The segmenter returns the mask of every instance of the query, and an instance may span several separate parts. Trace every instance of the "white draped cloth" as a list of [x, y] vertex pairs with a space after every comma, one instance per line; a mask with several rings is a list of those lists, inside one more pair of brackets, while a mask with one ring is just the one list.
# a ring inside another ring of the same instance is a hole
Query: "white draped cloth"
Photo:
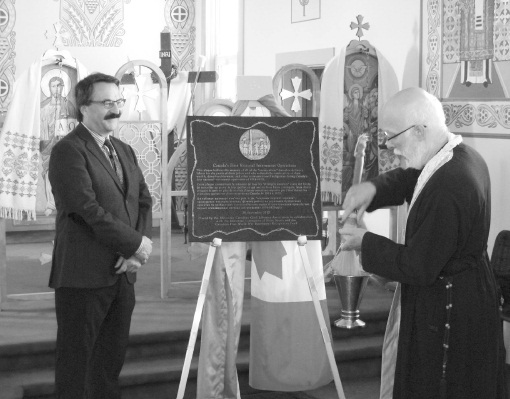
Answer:
[[168, 133], [174, 129], [177, 137], [180, 137], [184, 128], [185, 130], [185, 121], [188, 114], [188, 106], [191, 100], [191, 86], [188, 82], [188, 78], [189, 72], [185, 71], [180, 71], [170, 82], [170, 86], [168, 95], [167, 110], [167, 127]]
[[[13, 90], [13, 95], [0, 136], [0, 217], [3, 218], [36, 220], [36, 201], [40, 155], [39, 145], [40, 141], [41, 71], [44, 60], [43, 56], [32, 64], [29, 68], [16, 79]], [[87, 75], [86, 68], [75, 59], [78, 81]]]

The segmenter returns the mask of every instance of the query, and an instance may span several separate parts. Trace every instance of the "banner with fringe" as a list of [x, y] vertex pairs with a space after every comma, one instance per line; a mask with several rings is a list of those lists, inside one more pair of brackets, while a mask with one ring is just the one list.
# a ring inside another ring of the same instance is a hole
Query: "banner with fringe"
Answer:
[[[48, 64], [48, 59], [43, 55], [30, 66], [15, 82], [13, 90], [13, 97], [0, 136], [0, 217], [5, 219], [24, 220], [36, 220], [37, 187], [39, 176], [39, 166], [41, 158], [41, 69], [44, 63]], [[77, 60], [73, 58], [77, 72], [78, 80], [86, 76], [86, 68]], [[51, 62], [56, 62], [52, 58]]]
[[[340, 205], [346, 190], [342, 190], [343, 175], [348, 175], [344, 169], [345, 164], [344, 155], [348, 153], [344, 147], [344, 141], [349, 142], [349, 132], [354, 128], [343, 120], [350, 116], [344, 113], [349, 105], [349, 93], [344, 92], [346, 86], [345, 81], [346, 57], [350, 45], [341, 49], [340, 53], [329, 61], [325, 68], [321, 85], [321, 91], [319, 125], [321, 130], [320, 141], [321, 171], [321, 198], [323, 202], [331, 202]], [[372, 118], [376, 118], [379, 111], [389, 97], [398, 91], [398, 80], [393, 70], [383, 55], [374, 47], [378, 65], [376, 93], [371, 93], [372, 109], [373, 113]], [[395, 168], [394, 157], [388, 159], [388, 154], [379, 152], [379, 173]], [[357, 126], [358, 133], [368, 133], [368, 126]], [[360, 89], [365, 90], [358, 84], [352, 84]], [[363, 97], [362, 93], [358, 93], [359, 101]], [[358, 137], [352, 137], [353, 142], [356, 143]], [[377, 143], [373, 142], [374, 146], [377, 149]], [[368, 70], [368, 65], [364, 65], [365, 69]], [[366, 71], [362, 67], [361, 71]]]

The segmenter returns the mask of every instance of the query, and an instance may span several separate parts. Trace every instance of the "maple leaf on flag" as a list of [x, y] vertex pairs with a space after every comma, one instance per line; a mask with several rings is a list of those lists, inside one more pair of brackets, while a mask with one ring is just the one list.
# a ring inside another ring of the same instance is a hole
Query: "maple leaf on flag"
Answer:
[[287, 253], [283, 245], [280, 241], [268, 241], [259, 244], [264, 246], [262, 251], [256, 251], [256, 254], [253, 254], [253, 260], [260, 280], [265, 272], [269, 273], [283, 280], [282, 267], [282, 258], [287, 255]]

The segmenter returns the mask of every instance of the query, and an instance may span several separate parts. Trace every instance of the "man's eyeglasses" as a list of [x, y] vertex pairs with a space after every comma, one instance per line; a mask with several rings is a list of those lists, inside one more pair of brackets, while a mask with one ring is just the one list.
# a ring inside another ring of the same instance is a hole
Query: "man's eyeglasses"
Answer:
[[95, 101], [90, 101], [90, 103], [95, 103], [102, 104], [106, 109], [110, 109], [113, 108], [114, 105], [117, 105], [117, 108], [122, 108], [124, 105], [126, 101], [126, 99], [120, 99], [115, 101], [111, 100]]
[[[413, 128], [417, 126], [418, 125], [412, 125], [404, 130], [392, 136], [389, 136], [388, 132], [383, 130], [381, 130], [381, 133], [384, 134], [384, 139], [383, 143], [379, 145], [379, 148], [382, 149], [388, 149], [387, 144], [387, 142], [395, 138]], [[424, 125], [422, 126], [425, 128], [428, 126]]]

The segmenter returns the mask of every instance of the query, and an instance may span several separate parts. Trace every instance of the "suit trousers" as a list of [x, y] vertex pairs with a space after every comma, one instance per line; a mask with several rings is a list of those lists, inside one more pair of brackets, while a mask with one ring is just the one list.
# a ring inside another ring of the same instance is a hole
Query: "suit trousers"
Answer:
[[124, 361], [128, 343], [131, 318], [135, 303], [134, 285], [128, 282], [125, 274], [122, 274], [114, 285], [95, 289], [62, 287], [55, 290], [56, 315], [58, 328], [57, 333], [55, 383], [57, 399], [120, 399], [120, 390], [118, 380]]

